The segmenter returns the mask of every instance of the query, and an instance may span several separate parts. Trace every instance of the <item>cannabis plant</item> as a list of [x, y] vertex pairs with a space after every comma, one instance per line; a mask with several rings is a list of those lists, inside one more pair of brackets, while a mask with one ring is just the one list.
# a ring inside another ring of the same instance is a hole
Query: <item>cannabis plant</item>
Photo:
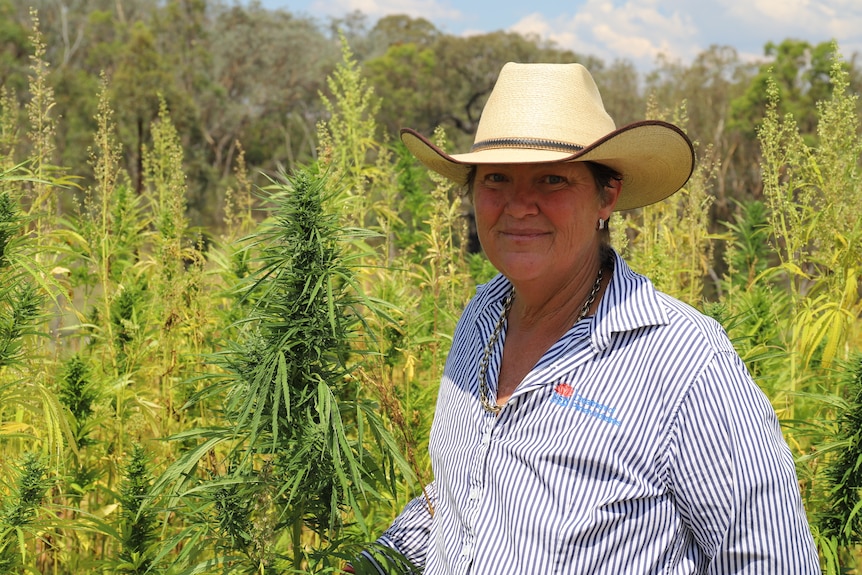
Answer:
[[97, 389], [92, 380], [89, 366], [80, 355], [74, 355], [64, 364], [59, 384], [59, 400], [68, 410], [71, 417], [70, 423], [74, 436], [79, 447], [87, 444], [91, 441], [88, 436], [91, 430], [91, 421], [94, 411], [94, 406], [99, 396]]
[[[409, 475], [409, 470], [380, 421], [376, 405], [359, 398], [358, 380], [353, 374], [360, 362], [362, 314], [374, 305], [357, 290], [350, 258], [343, 254], [345, 244], [364, 235], [358, 230], [344, 230], [337, 225], [338, 214], [326, 176], [306, 169], [271, 187], [274, 218], [246, 241], [249, 249], [259, 250], [256, 272], [239, 289], [257, 303], [246, 321], [244, 335], [213, 361], [226, 373], [192, 398], [191, 405], [221, 397], [222, 426], [180, 434], [177, 439], [202, 441], [175, 464], [158, 483], [159, 491], [173, 480], [181, 484], [195, 467], [206, 463], [207, 475], [184, 496], [175, 489], [190, 509], [200, 510], [202, 501], [210, 506], [210, 532], [216, 534], [214, 545], [221, 555], [198, 568], [217, 563], [235, 572], [275, 573], [289, 567], [297, 572], [333, 563], [330, 553], [348, 519], [362, 525], [362, 501], [379, 496], [376, 487], [385, 486], [394, 465]], [[371, 459], [366, 452], [369, 440], [383, 457]]]
[[35, 545], [39, 532], [37, 527], [48, 490], [52, 485], [46, 461], [40, 456], [32, 452], [26, 452], [21, 460], [16, 484], [7, 495], [0, 500], [0, 574], [20, 573], [31, 569]]
[[[704, 281], [712, 273], [713, 239], [708, 231], [709, 212], [713, 199], [707, 192], [709, 182], [715, 176], [716, 165], [701, 160], [684, 188], [666, 200], [637, 210], [624, 212], [612, 227], [612, 242], [635, 270], [648, 276], [658, 288], [696, 307], [700, 307], [706, 292]], [[688, 117], [685, 105], [670, 111], [660, 110], [653, 100], [646, 111], [647, 118], [667, 120], [681, 126], [687, 126]], [[695, 142], [695, 148], [701, 147]]]
[[862, 354], [856, 353], [850, 361], [842, 364], [843, 380], [839, 386], [845, 390], [846, 398], [830, 398], [837, 408], [834, 441], [822, 444], [832, 455], [823, 473], [826, 486], [826, 499], [816, 517], [821, 546], [831, 550], [833, 560], [839, 564], [847, 561], [848, 551], [862, 544]]
[[128, 464], [124, 467], [124, 476], [120, 489], [119, 501], [120, 505], [120, 548], [118, 559], [114, 565], [115, 572], [127, 574], [142, 574], [152, 572], [154, 543], [157, 538], [156, 527], [157, 517], [155, 511], [150, 507], [148, 497], [152, 479], [148, 468], [149, 464], [146, 451], [139, 443], [133, 446]]
[[[44, 302], [39, 290], [26, 272], [28, 265], [25, 260], [22, 232], [24, 218], [21, 214], [17, 203], [7, 191], [0, 191], [0, 367], [9, 365], [21, 359], [23, 341], [23, 337], [32, 332], [35, 321], [41, 314], [41, 307]], [[0, 174], [0, 180], [4, 174]]]
[[764, 197], [769, 211], [772, 244], [780, 261], [780, 268], [792, 305], [792, 326], [786, 337], [791, 354], [790, 371], [790, 386], [793, 391], [802, 389], [800, 382], [807, 368], [829, 367], [833, 360], [842, 358], [849, 342], [851, 348], [859, 342], [858, 318], [862, 310], [859, 286], [862, 237], [862, 222], [859, 211], [862, 200], [862, 166], [858, 163], [862, 150], [862, 138], [859, 134], [860, 119], [857, 110], [858, 95], [851, 92], [847, 70], [836, 50], [830, 77], [833, 88], [831, 99], [818, 103], [818, 142], [816, 146], [808, 146], [794, 119], [778, 117], [779, 91], [774, 80], [768, 84], [769, 105], [758, 135], [763, 152]]

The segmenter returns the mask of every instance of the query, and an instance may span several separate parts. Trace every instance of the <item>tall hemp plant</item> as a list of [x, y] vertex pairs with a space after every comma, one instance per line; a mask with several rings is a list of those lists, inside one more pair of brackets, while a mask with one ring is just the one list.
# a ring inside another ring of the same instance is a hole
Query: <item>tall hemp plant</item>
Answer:
[[[650, 277], [658, 288], [696, 307], [702, 307], [705, 294], [705, 279], [712, 276], [713, 238], [709, 231], [709, 209], [713, 199], [707, 192], [709, 181], [714, 177], [716, 166], [700, 160], [685, 187], [665, 201], [641, 208], [635, 212], [622, 212], [621, 222], [612, 226], [613, 243], [622, 252], [633, 269]], [[683, 127], [687, 122], [687, 112], [684, 103], [675, 111], [661, 111], [654, 102], [650, 101], [647, 111], [647, 118], [665, 119]], [[705, 153], [702, 157], [709, 158], [711, 154]]]
[[[141, 354], [145, 332], [143, 310], [147, 308], [140, 288], [145, 282], [136, 269], [145, 248], [149, 216], [144, 214], [142, 199], [131, 192], [128, 179], [120, 165], [122, 151], [117, 141], [114, 114], [109, 101], [107, 76], [102, 74], [95, 120], [96, 130], [87, 154], [94, 178], [83, 190], [75, 211], [61, 221], [64, 225], [54, 232], [68, 247], [63, 253], [63, 264], [68, 267], [72, 297], [66, 306], [80, 323], [70, 327], [58, 351], [60, 361], [55, 376], [60, 400], [66, 409], [77, 449], [69, 453], [65, 462], [63, 555], [59, 560], [67, 572], [83, 572], [97, 563], [96, 555], [112, 557], [121, 544], [119, 533], [110, 523], [119, 519], [111, 512], [118, 504], [114, 494], [131, 446], [128, 437], [140, 439], [142, 423], [148, 419], [151, 430], [155, 427], [155, 404], [140, 397], [132, 385]], [[144, 436], [159, 435], [151, 431]]]
[[338, 181], [343, 195], [350, 200], [350, 205], [341, 216], [344, 225], [364, 228], [371, 225], [373, 200], [369, 183], [380, 178], [379, 165], [375, 164], [375, 158], [380, 152], [380, 145], [377, 141], [377, 129], [374, 117], [379, 107], [379, 101], [363, 77], [346, 39], [342, 37], [342, 60], [327, 80], [331, 97], [321, 94], [322, 103], [330, 115], [329, 120], [318, 125], [319, 157], [322, 164], [328, 166], [334, 179]]
[[710, 307], [726, 327], [736, 349], [745, 362], [758, 384], [770, 398], [782, 398], [780, 383], [774, 374], [781, 370], [788, 358], [783, 351], [783, 319], [789, 300], [783, 287], [770, 282], [761, 281], [774, 264], [773, 251], [769, 244], [770, 227], [768, 210], [764, 202], [757, 200], [738, 204], [733, 220], [724, 224], [726, 230], [723, 257], [726, 269], [721, 286], [721, 299]]
[[829, 438], [818, 443], [816, 458], [827, 459], [820, 471], [820, 486], [808, 499], [814, 512], [809, 514], [813, 522], [812, 529], [819, 546], [826, 575], [852, 572], [862, 565], [862, 481], [862, 353], [855, 351], [848, 361], [836, 361], [839, 367], [837, 382], [845, 392], [840, 395], [825, 395], [823, 399], [836, 416], [825, 425], [830, 432]]
[[30, 57], [31, 62], [29, 80], [30, 99], [27, 105], [27, 113], [29, 121], [29, 142], [31, 147], [32, 169], [34, 178], [24, 199], [27, 212], [30, 217], [37, 242], [43, 243], [54, 223], [58, 202], [56, 194], [58, 188], [51, 182], [60, 176], [59, 169], [54, 163], [57, 120], [53, 115], [55, 103], [54, 92], [49, 80], [49, 65], [46, 59], [47, 47], [41, 34], [38, 12], [34, 7], [29, 10], [33, 27], [30, 39], [35, 51]]
[[[427, 478], [427, 463], [418, 460], [430, 420], [422, 415], [431, 411], [433, 385], [417, 386], [417, 382], [425, 383], [424, 374], [417, 364], [423, 361], [421, 347], [434, 345], [438, 338], [422, 331], [427, 318], [449, 308], [439, 300], [420, 305], [430, 290], [440, 296], [439, 289], [422, 280], [423, 256], [432, 248], [421, 235], [429, 223], [423, 219], [438, 208], [450, 214], [449, 206], [442, 206], [410, 177], [418, 171], [405, 163], [405, 150], [380, 144], [375, 116], [379, 103], [343, 38], [342, 61], [328, 80], [330, 96], [321, 96], [331, 117], [318, 126], [320, 160], [341, 188], [341, 226], [360, 226], [375, 232], [349, 249], [359, 258], [356, 279], [375, 304], [385, 306], [386, 313], [367, 313], [361, 329], [364, 335], [361, 345], [367, 356], [362, 368], [356, 371], [364, 389], [363, 393], [379, 400], [386, 423], [394, 429], [400, 445], [414, 471], [400, 477], [405, 487], [397, 490], [396, 497], [364, 506], [366, 519], [378, 532], [391, 522], [405, 502], [404, 497], [412, 498], [415, 484], [414, 477]], [[439, 257], [455, 259], [448, 253], [438, 253]], [[389, 458], [385, 452], [374, 457]]]
[[45, 533], [53, 524], [54, 510], [50, 509], [47, 493], [62, 462], [65, 445], [75, 449], [74, 438], [57, 395], [45, 381], [43, 368], [44, 354], [41, 350], [44, 337], [39, 331], [45, 319], [44, 307], [48, 298], [33, 273], [41, 268], [34, 258], [34, 240], [25, 233], [26, 221], [17, 201], [19, 184], [32, 177], [14, 169], [0, 172], [0, 572], [38, 572], [37, 563], [44, 548]]
[[156, 315], [153, 322], [158, 328], [160, 374], [152, 374], [158, 379], [162, 397], [171, 400], [172, 389], [183, 376], [180, 367], [180, 346], [195, 354], [202, 354], [203, 327], [207, 320], [198, 297], [203, 281], [203, 257], [200, 251], [200, 242], [189, 238], [186, 211], [186, 178], [183, 168], [183, 151], [179, 135], [171, 120], [165, 101], [161, 99], [158, 119], [152, 125], [152, 147], [144, 150], [145, 184], [151, 195], [154, 216], [153, 255], [154, 281], [150, 287], [158, 305], [152, 306]]
[[[18, 439], [11, 445], [18, 449], [33, 439], [48, 457], [49, 466], [57, 465], [67, 444], [73, 443], [72, 434], [56, 394], [49, 384], [51, 363], [46, 353], [52, 346], [45, 345], [47, 335], [58, 336], [57, 326], [47, 323], [46, 309], [63, 289], [54, 278], [52, 267], [55, 257], [49, 250], [54, 217], [49, 211], [54, 205], [54, 195], [60, 187], [69, 183], [53, 165], [55, 121], [52, 115], [54, 99], [48, 80], [47, 64], [44, 59], [46, 48], [40, 34], [36, 11], [31, 11], [34, 29], [30, 39], [36, 51], [31, 57], [27, 114], [29, 122], [27, 160], [18, 164], [13, 160], [16, 136], [23, 135], [16, 128], [17, 105], [13, 96], [7, 93], [0, 100], [0, 145], [3, 149], [0, 155], [0, 348], [0, 440], [10, 435]], [[17, 450], [13, 449], [12, 457], [0, 459], [0, 463], [13, 460]], [[9, 445], [0, 445], [1, 454]]]
[[769, 107], [759, 133], [763, 154], [764, 195], [768, 209], [771, 241], [779, 261], [778, 265], [764, 271], [758, 279], [783, 286], [789, 297], [790, 324], [784, 330], [784, 345], [788, 355], [787, 368], [782, 376], [787, 397], [785, 411], [788, 417], [795, 417], [800, 392], [841, 391], [822, 382], [829, 382], [829, 368], [836, 359], [846, 359], [848, 351], [862, 344], [858, 318], [862, 312], [859, 290], [862, 255], [862, 219], [859, 212], [862, 201], [862, 175], [859, 160], [862, 150], [856, 106], [857, 96], [848, 92], [848, 73], [836, 50], [832, 74], [832, 99], [818, 103], [818, 144], [813, 147], [807, 146], [792, 116], [778, 117], [778, 90], [774, 82], [768, 84]]
[[[155, 493], [163, 493], [170, 486], [174, 502], [195, 518], [177, 540], [185, 544], [179, 559], [188, 562], [207, 556], [192, 567], [197, 572], [261, 573], [312, 572], [335, 568], [356, 549], [337, 550], [346, 540], [363, 541], [371, 536], [364, 526], [361, 502], [382, 497], [379, 488], [394, 492], [391, 476], [410, 472], [379, 417], [377, 404], [359, 397], [358, 379], [353, 376], [363, 361], [356, 338], [364, 310], [375, 307], [361, 295], [353, 266], [358, 256], [345, 254], [345, 246], [364, 234], [338, 226], [338, 211], [342, 206], [326, 175], [306, 168], [267, 188], [273, 207], [272, 219], [247, 238], [246, 247], [259, 255], [252, 260], [257, 267], [240, 289], [256, 301], [253, 313], [244, 321], [242, 337], [213, 360], [225, 373], [193, 397], [189, 405], [220, 398], [223, 424], [176, 434], [175, 439], [196, 443], [156, 482]], [[353, 521], [359, 532], [344, 529]], [[367, 450], [374, 444], [374, 458]]]
[[[10, 482], [12, 488], [7, 492], [0, 491], [0, 573], [35, 573], [40, 572], [35, 568], [37, 542], [41, 539], [48, 524], [52, 513], [46, 507], [49, 490], [54, 480], [45, 458], [34, 452], [27, 451], [23, 454], [15, 469], [16, 475], [14, 483]], [[10, 473], [14, 469], [2, 470]]]
[[[412, 198], [418, 213], [424, 216], [414, 232], [414, 245], [405, 246], [404, 264], [411, 293], [417, 302], [404, 307], [408, 312], [402, 348], [405, 359], [401, 400], [407, 418], [402, 424], [406, 448], [424, 488], [425, 483], [432, 478], [426, 449], [439, 382], [456, 323], [467, 302], [475, 292], [476, 279], [471, 276], [468, 250], [467, 202], [463, 191], [447, 179], [429, 170], [430, 186], [423, 181], [416, 182], [412, 171], [418, 163], [410, 156], [411, 167], [402, 166], [402, 194]], [[438, 128], [434, 134], [434, 142], [442, 149], [446, 149], [447, 143], [443, 128]], [[405, 489], [405, 496], [412, 496], [413, 489]], [[418, 190], [409, 190], [412, 183]], [[485, 259], [483, 255], [476, 254], [477, 258]]]
[[[40, 352], [43, 337], [41, 326], [45, 319], [46, 287], [37, 280], [44, 276], [35, 258], [36, 249], [32, 238], [25, 233], [27, 219], [15, 198], [21, 183], [32, 178], [28, 175], [20, 175], [20, 168], [0, 172], [0, 442], [0, 452], [34, 441], [38, 443], [54, 464], [59, 463], [65, 443], [73, 436], [56, 395], [45, 383]], [[1, 457], [0, 462], [13, 458]], [[2, 440], [11, 440], [11, 444]]]
[[135, 283], [133, 268], [139, 260], [150, 219], [144, 215], [141, 198], [131, 193], [128, 178], [121, 167], [121, 147], [117, 140], [114, 113], [110, 105], [108, 80], [103, 73], [101, 80], [94, 143], [89, 149], [89, 161], [94, 177], [92, 185], [86, 187], [76, 217], [71, 222], [69, 231], [77, 234], [79, 241], [75, 246], [74, 255], [84, 260], [74, 276], [80, 279], [77, 285], [82, 293], [84, 304], [92, 309], [80, 312], [81, 321], [90, 323], [92, 335], [98, 345], [89, 347], [107, 377], [116, 378], [133, 368], [135, 353], [129, 344], [132, 325], [117, 321], [120, 300], [129, 297], [123, 293]]
[[792, 425], [790, 441], [803, 455], [798, 460], [805, 499], [815, 521], [813, 529], [827, 573], [840, 573], [862, 564], [859, 551], [858, 517], [862, 509], [862, 473], [862, 447], [855, 427], [858, 417], [858, 355], [862, 340], [859, 318], [862, 313], [859, 272], [862, 259], [862, 225], [859, 212], [862, 199], [862, 141], [856, 95], [848, 91], [848, 72], [836, 48], [831, 71], [832, 94], [828, 100], [818, 102], [817, 142], [814, 146], [806, 145], [792, 116], [777, 117], [778, 93], [774, 82], [769, 83], [769, 107], [759, 135], [764, 153], [764, 194], [769, 208], [771, 240], [779, 259], [779, 265], [762, 273], [759, 280], [783, 286], [789, 295], [782, 335], [787, 360], [776, 376], [781, 379], [788, 407], [784, 413]]

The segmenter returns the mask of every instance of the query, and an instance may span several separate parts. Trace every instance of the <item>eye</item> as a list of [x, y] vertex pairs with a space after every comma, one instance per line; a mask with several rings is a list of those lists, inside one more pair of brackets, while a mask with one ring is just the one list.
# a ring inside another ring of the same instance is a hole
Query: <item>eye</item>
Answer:
[[544, 182], [551, 185], [559, 185], [564, 184], [568, 181], [566, 177], [559, 175], [551, 174], [543, 177]]
[[483, 178], [483, 183], [501, 183], [506, 181], [505, 175], [501, 173], [488, 173]]

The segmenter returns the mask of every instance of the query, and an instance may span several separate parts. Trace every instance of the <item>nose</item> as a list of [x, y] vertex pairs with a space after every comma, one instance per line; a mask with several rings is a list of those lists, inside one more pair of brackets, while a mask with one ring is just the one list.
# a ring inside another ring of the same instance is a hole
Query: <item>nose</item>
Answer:
[[510, 215], [517, 218], [522, 218], [538, 214], [539, 208], [537, 201], [537, 191], [533, 184], [530, 180], [523, 178], [519, 178], [514, 181], [506, 198], [506, 212]]

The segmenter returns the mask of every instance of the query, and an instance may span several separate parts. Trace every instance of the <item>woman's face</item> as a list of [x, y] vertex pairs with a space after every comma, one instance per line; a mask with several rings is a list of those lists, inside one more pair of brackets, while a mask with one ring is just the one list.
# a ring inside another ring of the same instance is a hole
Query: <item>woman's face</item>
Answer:
[[598, 218], [608, 219], [621, 189], [617, 181], [607, 191], [608, 203], [603, 203], [590, 169], [583, 162], [559, 162], [543, 164], [477, 165], [473, 189], [473, 194], [478, 236], [485, 252], [491, 263], [514, 283], [537, 280], [548, 285], [575, 277], [598, 257], [601, 239], [596, 229]]

